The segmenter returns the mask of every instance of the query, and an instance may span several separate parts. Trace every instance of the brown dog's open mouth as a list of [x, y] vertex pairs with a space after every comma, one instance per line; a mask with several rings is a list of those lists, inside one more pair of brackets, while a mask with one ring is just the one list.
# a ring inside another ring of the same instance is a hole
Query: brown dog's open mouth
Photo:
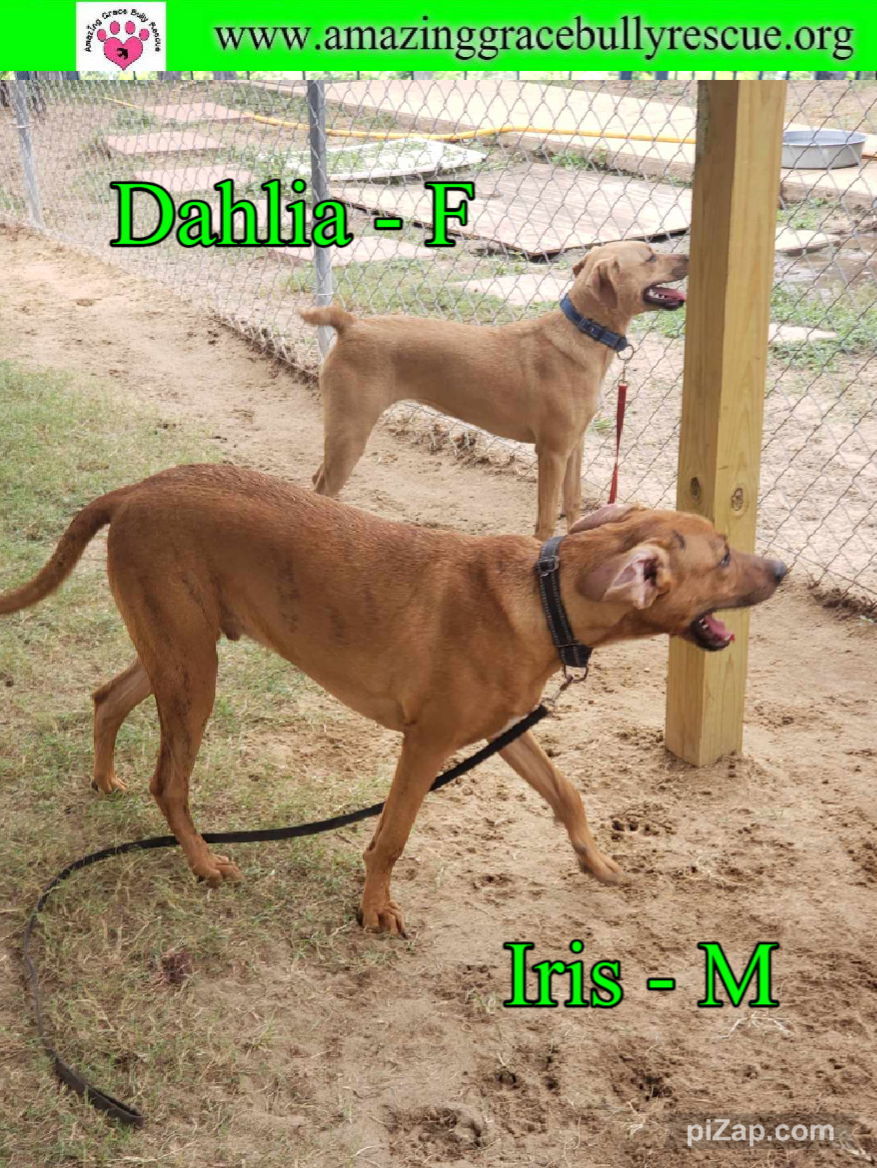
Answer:
[[643, 298], [646, 303], [668, 310], [676, 310], [685, 303], [686, 296], [683, 290], [659, 284], [655, 284], [646, 288], [643, 294]]
[[709, 651], [719, 651], [724, 649], [735, 640], [735, 636], [723, 623], [711, 613], [706, 613], [691, 622], [686, 631], [686, 637], [703, 649]]

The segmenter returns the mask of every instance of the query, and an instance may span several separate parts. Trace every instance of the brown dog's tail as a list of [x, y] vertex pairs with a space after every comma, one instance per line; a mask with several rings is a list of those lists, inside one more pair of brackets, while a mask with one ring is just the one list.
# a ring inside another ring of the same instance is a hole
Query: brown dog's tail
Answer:
[[300, 316], [306, 323], [316, 326], [331, 326], [340, 332], [354, 322], [356, 318], [350, 313], [335, 305], [331, 305], [323, 307], [300, 309]]
[[0, 614], [8, 614], [32, 606], [56, 590], [72, 571], [87, 545], [97, 532], [111, 521], [121, 496], [127, 491], [123, 488], [96, 499], [78, 512], [59, 541], [51, 558], [36, 576], [19, 588], [0, 594]]

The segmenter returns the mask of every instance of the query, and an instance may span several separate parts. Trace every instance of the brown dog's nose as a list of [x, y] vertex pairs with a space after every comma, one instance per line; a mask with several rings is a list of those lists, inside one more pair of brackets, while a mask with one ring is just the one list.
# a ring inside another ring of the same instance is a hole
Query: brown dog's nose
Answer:
[[787, 574], [788, 570], [787, 566], [782, 561], [776, 560], [769, 560], [768, 562], [771, 570], [777, 583], [781, 582]]

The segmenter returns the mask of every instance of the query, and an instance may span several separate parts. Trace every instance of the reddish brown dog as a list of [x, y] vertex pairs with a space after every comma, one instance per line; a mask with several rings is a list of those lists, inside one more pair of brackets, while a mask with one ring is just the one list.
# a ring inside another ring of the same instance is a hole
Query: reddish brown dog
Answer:
[[[214, 885], [240, 874], [230, 859], [212, 853], [192, 823], [187, 784], [214, 701], [219, 637], [250, 636], [292, 662], [350, 707], [403, 735], [402, 750], [383, 813], [366, 851], [362, 919], [367, 928], [402, 932], [402, 914], [390, 895], [391, 870], [402, 852], [424, 795], [450, 753], [493, 735], [534, 708], [559, 663], [542, 610], [534, 567], [540, 545], [530, 536], [473, 537], [389, 522], [254, 472], [223, 465], [174, 468], [99, 498], [77, 513], [42, 572], [20, 589], [0, 595], [0, 613], [11, 613], [42, 600], [65, 580], [95, 532], [109, 523], [108, 570], [110, 585], [139, 657], [129, 668], [95, 693], [95, 785], [105, 793], [122, 786], [112, 767], [116, 732], [132, 708], [154, 692], [161, 726], [160, 750], [151, 788], [194, 873]], [[713, 610], [757, 604], [773, 594], [786, 569], [776, 561], [734, 551], [708, 521], [695, 515], [612, 506], [584, 518], [559, 548], [562, 597], [577, 638], [591, 647], [662, 633], [684, 637], [709, 650], [723, 649], [731, 638]], [[506, 761], [544, 797], [566, 830], [583, 869], [608, 884], [620, 878], [619, 866], [600, 851], [590, 831], [580, 797], [528, 733], [501, 752]]]
[[[416, 400], [497, 435], [535, 446], [538, 463], [538, 502], [537, 537], [544, 540], [554, 532], [561, 496], [568, 530], [582, 511], [581, 465], [584, 435], [599, 405], [601, 383], [615, 357], [613, 349], [579, 330], [560, 310], [498, 327], [390, 314], [360, 320], [338, 306], [301, 310], [307, 323], [334, 326], [339, 338], [320, 370], [325, 432], [324, 461], [313, 478], [317, 492], [336, 497], [352, 472], [381, 413], [398, 400]], [[684, 294], [663, 284], [686, 277], [688, 256], [657, 253], [647, 242], [621, 241], [594, 248], [572, 268], [574, 279], [568, 297], [578, 314], [617, 334], [625, 334], [633, 316], [650, 311], [676, 309], [684, 302]]]

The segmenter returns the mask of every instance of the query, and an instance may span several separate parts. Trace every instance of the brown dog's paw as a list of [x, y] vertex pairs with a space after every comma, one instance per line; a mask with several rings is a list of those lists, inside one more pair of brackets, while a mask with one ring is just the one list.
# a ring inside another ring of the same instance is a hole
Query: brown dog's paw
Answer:
[[116, 791], [127, 791], [127, 785], [113, 772], [108, 776], [101, 777], [96, 776], [91, 780], [91, 788], [103, 794], [110, 794]]
[[210, 853], [205, 861], [193, 866], [193, 871], [197, 878], [206, 883], [212, 888], [218, 887], [225, 880], [236, 882], [242, 880], [242, 874], [238, 866], [226, 857]]
[[378, 906], [367, 906], [363, 903], [357, 915], [358, 922], [366, 932], [386, 933], [405, 938], [406, 934], [401, 909], [394, 901], [389, 900]]
[[597, 849], [590, 849], [577, 852], [578, 862], [582, 871], [594, 877], [602, 883], [609, 885], [618, 885], [626, 882], [627, 878], [621, 868], [612, 858], [605, 855]]

